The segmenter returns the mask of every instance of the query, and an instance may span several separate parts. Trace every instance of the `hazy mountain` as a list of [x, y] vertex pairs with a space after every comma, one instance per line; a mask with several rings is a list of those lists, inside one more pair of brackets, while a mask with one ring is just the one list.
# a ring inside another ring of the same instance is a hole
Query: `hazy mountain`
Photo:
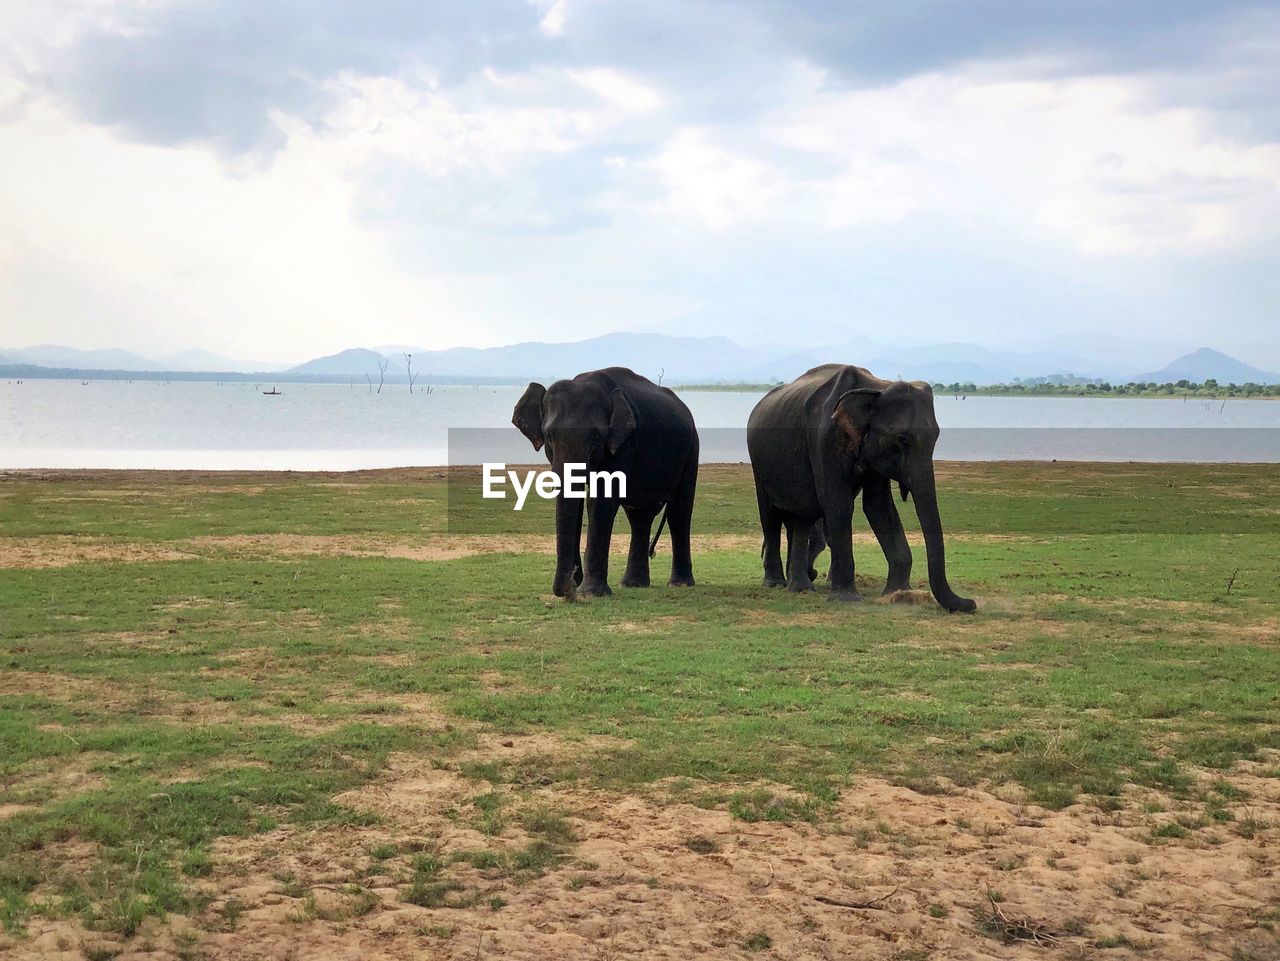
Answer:
[[932, 345], [886, 348], [863, 364], [882, 376], [922, 379], [945, 383], [971, 381], [976, 384], [1008, 382], [1016, 378], [1039, 377], [1057, 373], [1095, 376], [1097, 365], [1087, 359], [1071, 354], [1042, 351], [1022, 353], [995, 350], [971, 343], [949, 343]]
[[239, 361], [196, 348], [154, 360], [123, 350], [82, 350], [52, 345], [1, 351], [0, 363], [93, 371], [275, 372], [292, 379], [378, 379], [380, 363], [386, 362], [386, 382], [403, 382], [406, 372], [403, 353], [413, 354], [413, 367], [424, 384], [433, 381], [522, 383], [529, 380], [549, 381], [599, 367], [626, 366], [657, 381], [660, 376], [666, 384], [788, 381], [811, 367], [827, 362], [858, 364], [883, 377], [984, 385], [1060, 375], [1125, 382], [1132, 379], [1158, 382], [1215, 379], [1222, 383], [1277, 382], [1279, 377], [1206, 347], [1179, 358], [1161, 370], [1138, 376], [1066, 351], [1000, 351], [970, 343], [899, 346], [872, 344], [860, 338], [830, 345], [809, 347], [775, 343], [746, 347], [724, 337], [698, 337], [651, 333], [614, 333], [576, 342], [560, 343], [528, 342], [499, 347], [435, 350], [390, 344], [376, 349], [356, 348], [317, 358], [281, 371], [271, 365]]
[[284, 373], [293, 374], [317, 374], [362, 377], [366, 374], [377, 380], [380, 365], [385, 358], [378, 352], [364, 348], [352, 348], [311, 360], [287, 369]]
[[13, 364], [31, 364], [45, 367], [114, 370], [159, 370], [164, 368], [148, 358], [129, 351], [118, 349], [85, 350], [58, 345], [39, 345], [31, 347], [18, 349], [5, 348], [3, 352], [6, 362]]
[[440, 351], [415, 351], [413, 365], [427, 380], [433, 375], [509, 377], [516, 379], [553, 379], [607, 366], [627, 366], [655, 380], [660, 376], [667, 382], [683, 380], [723, 380], [741, 377], [746, 370], [771, 359], [772, 350], [743, 347], [723, 337], [678, 337], [661, 334], [616, 333], [571, 343], [529, 342], [494, 348], [458, 348]]
[[1198, 383], [1210, 378], [1222, 383], [1242, 384], [1247, 383], [1269, 384], [1280, 382], [1280, 374], [1261, 370], [1211, 348], [1201, 348], [1176, 359], [1160, 370], [1138, 376], [1139, 381], [1163, 383], [1185, 380]]
[[1008, 382], [1016, 378], [1044, 377], [1053, 374], [1074, 374], [1080, 376], [1100, 376], [1096, 364], [1078, 356], [1049, 352], [1020, 353], [996, 351], [971, 343], [891, 347], [880, 345], [872, 347], [859, 340], [785, 355], [753, 366], [743, 371], [737, 379], [752, 381], [790, 380], [808, 368], [824, 363], [846, 363], [861, 366], [882, 377], [925, 380], [934, 383], [970, 382], [979, 385]]
[[280, 370], [281, 364], [237, 360], [200, 348], [191, 348], [159, 358], [154, 363], [160, 365], [161, 369], [177, 371], [238, 372], [259, 372]]
[[390, 345], [376, 345], [370, 349], [385, 356], [391, 356], [399, 358], [403, 361], [402, 355], [406, 353], [413, 355], [433, 353], [429, 349], [421, 346], [416, 346], [397, 344]]

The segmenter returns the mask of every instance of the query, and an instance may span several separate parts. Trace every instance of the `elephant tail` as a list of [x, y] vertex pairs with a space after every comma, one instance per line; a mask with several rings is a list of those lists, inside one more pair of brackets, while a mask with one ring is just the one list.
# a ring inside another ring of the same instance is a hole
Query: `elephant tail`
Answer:
[[667, 515], [668, 505], [664, 505], [662, 515], [660, 519], [659, 526], [652, 539], [649, 548], [649, 557], [652, 558], [656, 555], [656, 550], [658, 542], [667, 521]]

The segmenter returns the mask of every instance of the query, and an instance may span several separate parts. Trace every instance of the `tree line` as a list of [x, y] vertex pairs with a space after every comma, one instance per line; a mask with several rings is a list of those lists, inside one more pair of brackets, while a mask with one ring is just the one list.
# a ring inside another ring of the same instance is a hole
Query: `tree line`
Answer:
[[1126, 397], [1176, 397], [1225, 398], [1280, 397], [1280, 384], [1236, 383], [1221, 384], [1215, 379], [1209, 378], [1199, 383], [1183, 379], [1163, 383], [1135, 381], [1115, 384], [1105, 381], [1067, 384], [1037, 381], [1017, 381], [1007, 384], [978, 386], [970, 382], [933, 383], [934, 393], [960, 395], [1017, 396]]

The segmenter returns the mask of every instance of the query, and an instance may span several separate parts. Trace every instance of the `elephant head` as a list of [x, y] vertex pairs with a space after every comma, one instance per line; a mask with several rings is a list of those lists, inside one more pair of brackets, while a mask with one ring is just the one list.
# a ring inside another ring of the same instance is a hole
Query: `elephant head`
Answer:
[[831, 418], [845, 437], [855, 472], [877, 474], [897, 481], [904, 501], [910, 496], [914, 501], [926, 545], [930, 588], [939, 605], [952, 612], [973, 612], [977, 606], [972, 599], [959, 596], [951, 589], [946, 576], [945, 551], [936, 491], [933, 457], [940, 431], [935, 417], [932, 390], [927, 383], [898, 381], [885, 388], [856, 388], [840, 395]]
[[[587, 472], [611, 468], [614, 460], [636, 429], [637, 423], [633, 408], [620, 388], [608, 393], [597, 384], [575, 380], [561, 380], [547, 388], [537, 383], [530, 384], [514, 408], [512, 422], [531, 443], [535, 451], [545, 448], [545, 454], [554, 471], [563, 479], [565, 463], [585, 464]], [[558, 496], [556, 506], [557, 561], [553, 589], [557, 597], [572, 593], [574, 580], [580, 581], [582, 576], [579, 564], [582, 521], [585, 502], [581, 499]]]

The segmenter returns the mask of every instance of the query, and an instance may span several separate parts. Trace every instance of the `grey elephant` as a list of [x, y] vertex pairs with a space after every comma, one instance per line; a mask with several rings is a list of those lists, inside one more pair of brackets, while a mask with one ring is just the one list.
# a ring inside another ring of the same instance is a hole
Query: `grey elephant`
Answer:
[[664, 521], [669, 525], [672, 549], [671, 585], [694, 585], [689, 536], [699, 464], [699, 441], [692, 414], [676, 394], [625, 368], [611, 367], [555, 382], [548, 388], [532, 382], [514, 408], [512, 422], [538, 450], [543, 448], [554, 471], [564, 477], [564, 464], [585, 464], [588, 471], [620, 471], [626, 476], [626, 497], [603, 496], [590, 499], [585, 570], [580, 551], [584, 499], [556, 498], [556, 567], [552, 590], [558, 597], [574, 593], [578, 584], [583, 595], [610, 595], [607, 566], [613, 524], [620, 506], [626, 513], [631, 527], [631, 543], [622, 583], [623, 587], [649, 587], [649, 559], [658, 539], [648, 540], [654, 518], [665, 508]]
[[[913, 497], [926, 544], [930, 588], [935, 598], [948, 612], [976, 611], [974, 600], [956, 594], [948, 583], [932, 456], [940, 433], [934, 411], [932, 389], [928, 383], [883, 380], [861, 367], [831, 364], [813, 368], [789, 384], [776, 387], [760, 400], [749, 417], [747, 438], [764, 538], [764, 584], [799, 591], [812, 590], [812, 549], [814, 525], [822, 523], [831, 553], [829, 576], [833, 600], [862, 600], [855, 586], [852, 535], [853, 499], [861, 492], [864, 512], [889, 564], [885, 594], [909, 587], [912, 556], [892, 494], [891, 481], [898, 482], [903, 500]], [[783, 525], [788, 535], [787, 572], [782, 569], [780, 540]]]

